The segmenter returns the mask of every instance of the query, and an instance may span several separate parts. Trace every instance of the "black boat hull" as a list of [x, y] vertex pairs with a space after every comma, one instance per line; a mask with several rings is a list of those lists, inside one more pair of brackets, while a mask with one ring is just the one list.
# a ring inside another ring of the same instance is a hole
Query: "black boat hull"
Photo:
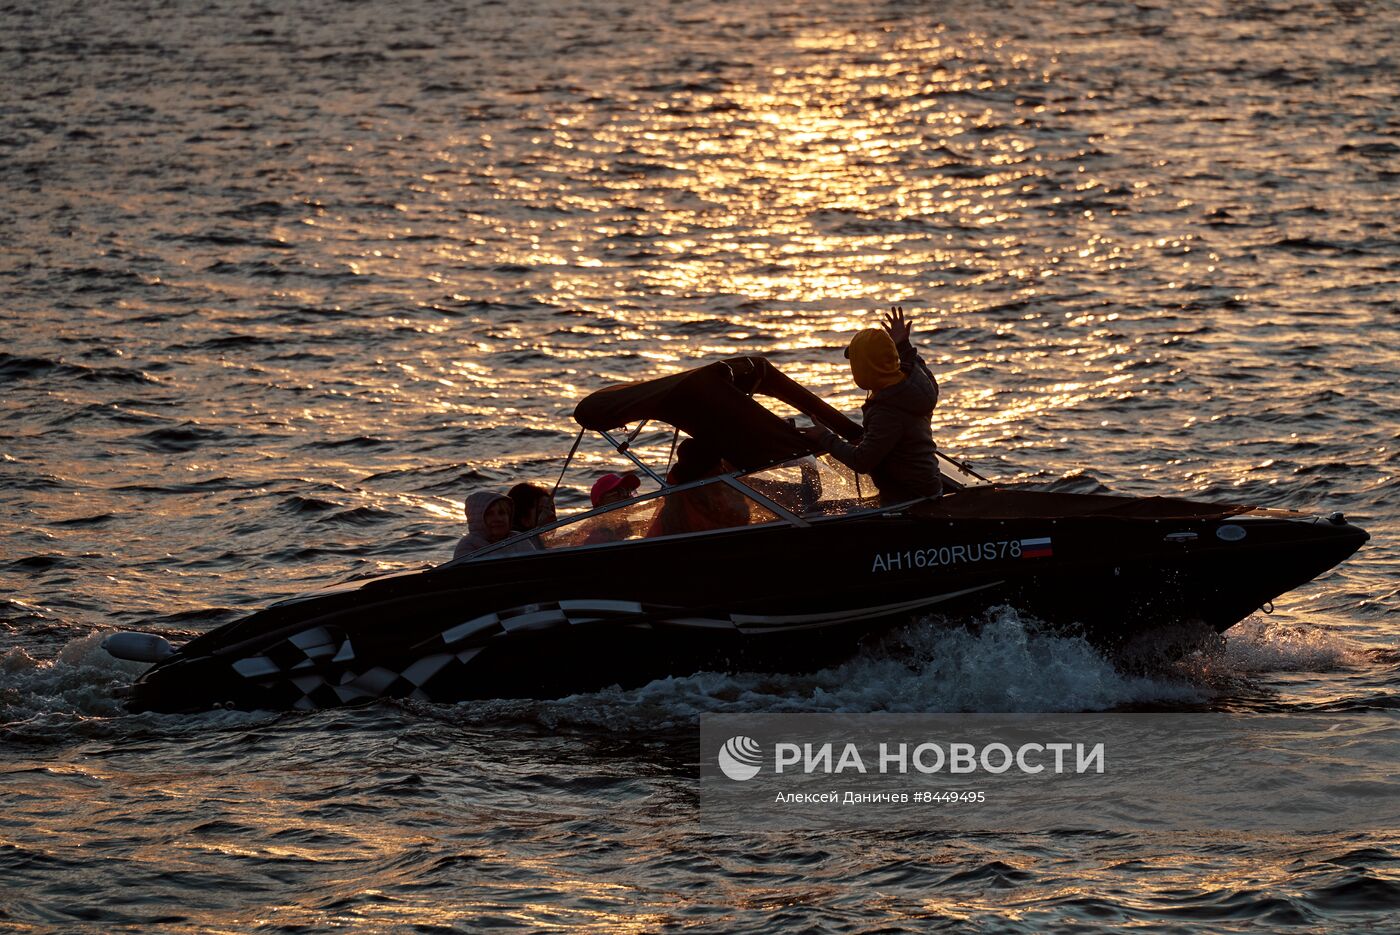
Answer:
[[393, 696], [445, 702], [492, 697], [554, 697], [703, 671], [813, 671], [852, 656], [864, 641], [918, 615], [938, 613], [953, 622], [997, 605], [1013, 605], [1052, 625], [1074, 628], [1110, 647], [1178, 620], [1201, 621], [1221, 632], [1266, 603], [1336, 565], [1366, 542], [1367, 534], [1346, 522], [1223, 515], [1161, 518], [1096, 514], [1021, 518], [970, 517], [932, 511], [922, 516], [903, 514], [831, 518], [800, 527], [780, 523], [699, 535], [494, 558], [366, 582], [350, 590], [284, 602], [198, 638], [142, 675], [128, 703], [135, 710], [178, 711], [226, 705], [241, 708], [316, 708]]

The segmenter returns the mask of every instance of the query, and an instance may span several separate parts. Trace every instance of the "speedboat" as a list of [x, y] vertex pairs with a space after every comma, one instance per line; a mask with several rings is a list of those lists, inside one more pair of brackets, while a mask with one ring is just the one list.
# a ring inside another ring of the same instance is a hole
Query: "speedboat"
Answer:
[[[939, 454], [945, 494], [899, 504], [881, 503], [872, 482], [818, 452], [797, 426], [754, 398], [768, 396], [850, 440], [860, 437], [860, 427], [759, 357], [737, 357], [666, 377], [606, 387], [581, 400], [573, 414], [581, 433], [596, 432], [657, 486], [631, 499], [582, 512], [435, 567], [344, 583], [282, 601], [174, 647], [148, 635], [123, 634], [108, 641], [112, 654], [155, 662], [131, 688], [131, 710], [311, 709], [392, 697], [444, 702], [497, 697], [551, 698], [703, 671], [814, 671], [852, 656], [863, 643], [916, 616], [936, 614], [953, 621], [1009, 604], [1109, 647], [1183, 620], [1221, 631], [1349, 557], [1369, 536], [1344, 518], [1172, 498], [1063, 493], [989, 482], [964, 463]], [[648, 422], [703, 440], [724, 456], [723, 472], [677, 486], [636, 454], [633, 443]], [[718, 505], [719, 520], [687, 525], [666, 518], [696, 515], [696, 503]]]

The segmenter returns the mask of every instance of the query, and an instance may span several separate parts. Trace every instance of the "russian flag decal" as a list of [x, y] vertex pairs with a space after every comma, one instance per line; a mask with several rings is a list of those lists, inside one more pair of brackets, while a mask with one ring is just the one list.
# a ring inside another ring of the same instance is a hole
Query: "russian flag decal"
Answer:
[[1024, 539], [1020, 541], [1022, 558], [1038, 558], [1049, 557], [1053, 556], [1052, 540], [1049, 536], [1044, 538]]

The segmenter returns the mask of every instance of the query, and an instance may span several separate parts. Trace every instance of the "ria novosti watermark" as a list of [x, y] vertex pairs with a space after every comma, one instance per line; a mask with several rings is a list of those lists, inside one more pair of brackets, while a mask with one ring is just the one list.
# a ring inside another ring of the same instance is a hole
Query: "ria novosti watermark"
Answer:
[[1202, 714], [962, 715], [720, 715], [701, 718], [701, 816], [707, 822], [741, 828], [878, 827], [1021, 831], [1064, 829], [1254, 830], [1273, 831], [1393, 830], [1400, 827], [1400, 718], [1388, 715], [1336, 718]]
[[[1049, 768], [1055, 773], [1074, 772], [1104, 772], [1105, 745], [1102, 741], [1091, 745], [1070, 742], [1022, 743], [1014, 750], [1005, 743], [993, 742], [980, 747], [968, 742], [879, 743], [870, 767], [856, 742], [846, 742], [836, 754], [836, 745], [829, 741], [822, 744], [782, 742], [774, 743], [772, 770], [776, 775], [799, 770], [806, 774], [839, 775], [847, 770], [860, 774], [897, 772], [904, 775], [912, 771], [924, 774], [971, 774], [980, 771], [998, 775], [1014, 769], [1026, 774], [1039, 774]], [[748, 736], [735, 736], [724, 744], [716, 759], [721, 770], [730, 780], [743, 781], [754, 778], [762, 769], [762, 745]]]

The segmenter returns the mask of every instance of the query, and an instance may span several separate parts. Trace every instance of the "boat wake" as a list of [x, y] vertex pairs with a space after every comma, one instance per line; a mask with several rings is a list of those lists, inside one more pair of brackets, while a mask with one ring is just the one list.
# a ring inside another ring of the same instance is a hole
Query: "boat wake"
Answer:
[[192, 731], [268, 718], [267, 713], [255, 714], [231, 711], [206, 712], [191, 719], [173, 715], [129, 715], [123, 706], [124, 690], [149, 666], [143, 663], [115, 659], [101, 646], [112, 630], [95, 630], [65, 644], [55, 657], [40, 660], [21, 648], [13, 648], [0, 655], [0, 737], [11, 741], [40, 744], [65, 742], [75, 735], [98, 737], [127, 732], [132, 722], [149, 723], [156, 720], [179, 730], [183, 721]]
[[890, 634], [845, 663], [807, 675], [711, 672], [661, 679], [634, 690], [613, 689], [552, 701], [497, 700], [452, 707], [453, 720], [482, 724], [516, 717], [554, 728], [679, 728], [692, 724], [703, 714], [748, 712], [785, 713], [928, 712], [1054, 712], [1103, 710], [1138, 705], [1197, 708], [1214, 695], [1210, 681], [1196, 681], [1192, 669], [1165, 664], [1155, 673], [1126, 673], [1084, 638], [1048, 632], [1039, 622], [1008, 607], [999, 607], [976, 620], [958, 625], [939, 617], [922, 618]]
[[[1023, 712], [1099, 711], [1120, 708], [1197, 708], [1249, 684], [1252, 676], [1266, 673], [1327, 670], [1362, 664], [1365, 655], [1330, 628], [1251, 617], [1221, 637], [1185, 630], [1165, 635], [1158, 646], [1134, 646], [1132, 658], [1110, 657], [1081, 637], [1052, 632], [1013, 608], [999, 607], [970, 622], [926, 616], [886, 635], [845, 663], [806, 675], [707, 672], [658, 680], [636, 689], [613, 688], [551, 701], [502, 699], [447, 705], [398, 701], [409, 710], [463, 724], [534, 723], [550, 728], [666, 729], [692, 726], [701, 715], [714, 713]], [[135, 717], [169, 717], [125, 714], [120, 696], [146, 665], [114, 659], [100, 647], [108, 631], [94, 631], [68, 643], [55, 657], [43, 661], [16, 647], [0, 657], [0, 732], [14, 738], [39, 738], [54, 733], [104, 733]], [[218, 711], [192, 717], [245, 721], [262, 715]]]
[[1228, 666], [1235, 671], [1248, 674], [1293, 671], [1324, 671], [1366, 664], [1367, 655], [1364, 650], [1333, 629], [1303, 623], [1275, 620], [1255, 615], [1248, 618], [1227, 631], [1225, 656]]
[[0, 727], [13, 728], [37, 718], [49, 716], [115, 716], [123, 713], [118, 695], [120, 688], [128, 684], [147, 667], [143, 664], [114, 659], [100, 647], [105, 631], [94, 631], [67, 643], [53, 659], [39, 660], [22, 648], [13, 648], [0, 656]]

